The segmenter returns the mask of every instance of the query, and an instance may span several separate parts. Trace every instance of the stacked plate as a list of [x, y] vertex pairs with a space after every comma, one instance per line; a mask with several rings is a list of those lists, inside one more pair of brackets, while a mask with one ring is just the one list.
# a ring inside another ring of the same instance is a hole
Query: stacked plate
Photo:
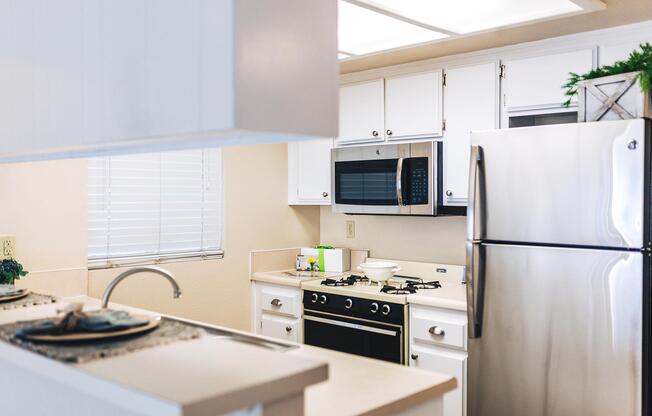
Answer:
[[19, 289], [12, 285], [0, 285], [0, 302], [10, 301], [22, 298], [28, 295], [29, 291], [25, 289]]

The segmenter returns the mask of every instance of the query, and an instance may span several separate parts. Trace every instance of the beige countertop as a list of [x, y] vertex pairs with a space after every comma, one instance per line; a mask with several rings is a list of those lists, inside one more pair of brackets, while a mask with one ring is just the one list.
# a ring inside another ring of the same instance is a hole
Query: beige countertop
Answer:
[[[207, 336], [197, 340], [184, 341], [76, 365], [67, 365], [0, 342], [1, 357], [21, 361], [25, 369], [35, 370], [50, 377], [60, 377], [67, 384], [84, 383], [79, 388], [93, 394], [107, 393], [107, 399], [116, 405], [127, 403], [132, 411], [158, 415], [173, 414], [212, 415], [227, 412], [287, 395], [305, 389], [305, 414], [310, 416], [333, 415], [389, 415], [434, 399], [455, 388], [456, 382], [453, 377], [362, 357], [305, 345], [285, 352], [277, 352], [224, 339]], [[0, 323], [54, 316], [66, 301], [84, 302], [87, 310], [99, 308], [99, 300], [82, 296], [67, 299], [56, 304], [25, 308], [0, 312]], [[154, 315], [158, 314], [133, 308], [112, 304], [112, 308]], [[2, 355], [9, 350], [12, 354]], [[212, 326], [218, 329], [233, 330]]]
[[415, 294], [407, 295], [406, 301], [410, 304], [429, 306], [464, 311], [466, 311], [467, 302], [466, 301], [466, 285], [446, 282], [441, 282], [442, 287], [438, 289], [426, 290], [421, 290]]
[[305, 416], [393, 415], [437, 397], [455, 388], [458, 384], [453, 377], [446, 375], [403, 366], [396, 364], [301, 344], [299, 349], [288, 351], [289, 355], [298, 356], [326, 361], [329, 365], [329, 377], [328, 381], [310, 386], [305, 391]]
[[290, 269], [286, 270], [259, 272], [252, 273], [250, 280], [286, 286], [301, 287], [302, 283], [310, 280], [320, 281], [326, 278], [332, 278], [337, 279], [348, 276], [351, 272], [300, 272]]

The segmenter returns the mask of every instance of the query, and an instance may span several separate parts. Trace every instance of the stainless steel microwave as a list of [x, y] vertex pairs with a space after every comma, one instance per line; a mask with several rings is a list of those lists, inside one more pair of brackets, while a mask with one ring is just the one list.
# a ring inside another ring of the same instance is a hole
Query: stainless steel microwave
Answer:
[[457, 214], [442, 206], [440, 197], [441, 187], [441, 162], [442, 144], [438, 142], [424, 142], [418, 143], [346, 147], [332, 149], [332, 185], [333, 211], [350, 214], [426, 215]]

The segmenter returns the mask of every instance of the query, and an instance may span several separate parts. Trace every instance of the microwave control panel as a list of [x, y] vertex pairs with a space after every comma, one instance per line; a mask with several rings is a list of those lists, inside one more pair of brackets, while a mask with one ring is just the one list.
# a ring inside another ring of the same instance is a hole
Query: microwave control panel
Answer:
[[428, 161], [428, 157], [416, 157], [407, 159], [408, 165], [407, 184], [404, 184], [406, 192], [406, 198], [408, 205], [420, 205], [429, 203], [429, 182]]

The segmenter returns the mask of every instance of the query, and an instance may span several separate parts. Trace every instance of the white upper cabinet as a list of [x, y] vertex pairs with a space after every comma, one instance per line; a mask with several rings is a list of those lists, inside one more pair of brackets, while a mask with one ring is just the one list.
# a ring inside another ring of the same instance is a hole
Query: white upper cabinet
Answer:
[[[625, 60], [629, 57], [630, 53], [639, 48], [640, 44], [647, 42], [645, 41], [629, 41], [625, 42], [604, 44], [599, 46], [599, 66], [607, 65], [611, 65], [615, 62], [621, 60]], [[651, 43], [652, 43], [652, 38], [651, 38], [646, 41]]]
[[442, 84], [441, 71], [426, 72], [386, 78], [385, 83], [385, 135], [388, 140], [416, 138], [439, 137], [442, 133], [442, 97], [441, 90]]
[[505, 69], [503, 106], [508, 112], [515, 111], [523, 111], [543, 109], [563, 109], [562, 104], [566, 99], [562, 85], [566, 83], [569, 77], [569, 72], [583, 73], [593, 69], [593, 47], [569, 52], [517, 59], [508, 60], [504, 61]]
[[384, 83], [383, 78], [371, 81], [342, 86], [339, 93], [339, 132], [338, 143], [342, 144], [380, 141], [384, 141]]
[[292, 142], [288, 143], [288, 205], [331, 205], [331, 159], [332, 139], [317, 139], [308, 141]]
[[306, 139], [337, 136], [337, 91], [339, 83], [337, 53], [337, 3], [329, 0], [306, 2], [293, 0], [261, 1], [224, 0], [220, 1], [193, 0], [181, 1], [34, 0], [0, 3], [0, 62], [0, 115], [0, 162], [21, 161], [118, 153], [229, 145], [287, 140], [288, 133]]
[[444, 133], [444, 161], [443, 196], [445, 205], [467, 205], [470, 139], [471, 130], [493, 129], [497, 127], [497, 101], [498, 78], [496, 62], [483, 64], [446, 69], [446, 85], [444, 89], [444, 112], [446, 123], [446, 129]]

